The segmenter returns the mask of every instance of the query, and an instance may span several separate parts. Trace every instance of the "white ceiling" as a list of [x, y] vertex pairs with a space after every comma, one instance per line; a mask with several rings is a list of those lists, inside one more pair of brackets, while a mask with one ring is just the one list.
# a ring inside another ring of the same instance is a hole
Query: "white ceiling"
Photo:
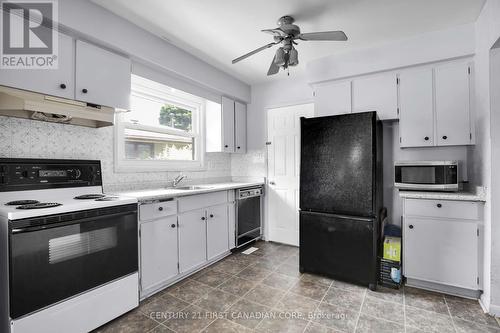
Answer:
[[287, 74], [283, 72], [270, 78], [265, 76], [276, 48], [268, 49], [234, 65], [230, 64], [232, 59], [272, 41], [272, 36], [261, 32], [261, 29], [274, 28], [279, 17], [285, 15], [292, 15], [303, 32], [334, 30], [344, 30], [350, 40], [346, 42], [300, 42], [298, 46], [300, 65], [290, 70], [290, 75], [296, 76], [304, 73], [305, 64], [310, 60], [355, 48], [365, 47], [422, 33], [446, 28], [475, 21], [479, 14], [485, 0], [252, 0], [248, 1], [236, 0], [143, 0], [139, 1], [119, 0], [91, 0], [103, 7], [166, 39], [173, 44], [199, 57], [218, 68], [250, 84], [263, 82], [267, 80], [282, 78]]

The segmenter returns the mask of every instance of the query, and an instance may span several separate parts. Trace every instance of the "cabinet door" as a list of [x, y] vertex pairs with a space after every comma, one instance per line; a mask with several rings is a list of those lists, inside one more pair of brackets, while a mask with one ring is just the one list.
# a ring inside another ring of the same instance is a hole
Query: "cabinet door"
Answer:
[[222, 138], [223, 152], [227, 152], [231, 153], [235, 151], [235, 137], [234, 133], [235, 127], [235, 102], [228, 98], [222, 96]]
[[207, 251], [208, 261], [228, 251], [229, 250], [228, 225], [228, 205], [220, 205], [216, 206], [207, 208]]
[[172, 216], [141, 224], [141, 238], [140, 242], [141, 250], [141, 290], [147, 290], [153, 288], [174, 277], [178, 274], [178, 258], [177, 218], [176, 216]]
[[202, 264], [207, 261], [206, 247], [207, 243], [206, 222], [206, 214], [205, 210], [197, 210], [185, 213], [178, 216], [179, 228], [179, 258], [180, 272], [183, 273], [192, 269]]
[[345, 81], [343, 82], [339, 82], [316, 86], [314, 89], [315, 117], [324, 116], [351, 113], [351, 81]]
[[404, 242], [404, 268], [406, 277], [470, 289], [477, 289], [478, 263], [477, 259], [478, 247], [477, 224], [458, 220], [442, 220], [405, 217], [403, 238]]
[[130, 103], [131, 63], [129, 59], [87, 43], [80, 41], [76, 41], [76, 73], [75, 96], [77, 100], [107, 106], [125, 109], [129, 109]]
[[353, 112], [358, 112], [377, 111], [378, 116], [381, 120], [396, 119], [398, 118], [397, 109], [397, 89], [396, 74], [392, 73], [387, 74], [381, 74], [365, 78], [355, 79], [352, 83], [352, 90]]
[[400, 116], [399, 129], [401, 147], [415, 147], [434, 146], [433, 93], [433, 76], [432, 69], [417, 71], [409, 71], [400, 74], [399, 92]]
[[246, 105], [235, 101], [235, 152], [238, 153], [242, 153], [242, 154], [246, 153]]
[[470, 104], [469, 98], [470, 94], [469, 67], [468, 63], [453, 63], [455, 64], [446, 65], [435, 68], [435, 92], [437, 136], [437, 144], [441, 146], [450, 145], [466, 145], [471, 143]]
[[[3, 85], [12, 87], [36, 92], [70, 99], [74, 99], [74, 41], [72, 38], [62, 34], [58, 34], [59, 38], [58, 45], [58, 69], [35, 69], [31, 70], [23, 69], [0, 69], [0, 85]], [[37, 29], [47, 29], [42, 26]]]

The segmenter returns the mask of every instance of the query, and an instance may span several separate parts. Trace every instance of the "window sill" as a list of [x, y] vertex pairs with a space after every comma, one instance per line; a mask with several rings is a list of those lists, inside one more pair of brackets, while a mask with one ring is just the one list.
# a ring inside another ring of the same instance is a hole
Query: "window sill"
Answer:
[[124, 160], [117, 162], [115, 160], [114, 171], [117, 173], [147, 172], [161, 172], [170, 171], [174, 172], [185, 171], [207, 171], [206, 167], [203, 162], [197, 161], [193, 162], [181, 161], [137, 161]]

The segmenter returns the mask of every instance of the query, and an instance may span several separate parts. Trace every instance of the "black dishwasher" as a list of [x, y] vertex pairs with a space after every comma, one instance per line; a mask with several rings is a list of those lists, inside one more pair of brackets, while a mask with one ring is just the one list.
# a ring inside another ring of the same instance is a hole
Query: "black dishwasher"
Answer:
[[237, 209], [236, 243], [237, 247], [243, 246], [254, 240], [261, 238], [262, 234], [262, 200], [263, 190], [261, 186], [249, 188], [241, 189], [237, 191]]

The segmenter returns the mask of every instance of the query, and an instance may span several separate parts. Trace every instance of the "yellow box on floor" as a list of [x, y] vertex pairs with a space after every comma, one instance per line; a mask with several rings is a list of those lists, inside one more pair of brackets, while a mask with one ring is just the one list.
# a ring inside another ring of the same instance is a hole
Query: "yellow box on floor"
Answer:
[[386, 236], [384, 240], [383, 247], [383, 258], [386, 259], [395, 261], [400, 262], [401, 254], [401, 238], [399, 237], [388, 237]]

